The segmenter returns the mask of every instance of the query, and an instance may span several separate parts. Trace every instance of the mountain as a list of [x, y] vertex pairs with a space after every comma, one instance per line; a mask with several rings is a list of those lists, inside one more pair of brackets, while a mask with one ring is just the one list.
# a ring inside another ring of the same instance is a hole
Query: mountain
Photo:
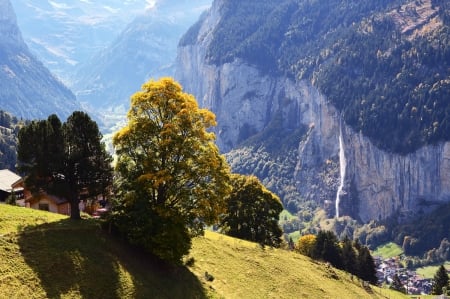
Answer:
[[198, 0], [194, 1], [158, 1], [153, 8], [135, 18], [106, 49], [100, 51], [91, 59], [80, 65], [76, 73], [72, 87], [75, 91], [80, 101], [101, 110], [113, 110], [122, 107], [128, 108], [129, 99], [132, 94], [140, 89], [141, 85], [150, 78], [157, 78], [163, 76], [174, 76], [173, 63], [176, 57], [176, 51], [178, 42], [183, 33], [197, 20], [201, 12], [208, 8], [211, 2], [210, 0]]
[[19, 24], [24, 33], [25, 41], [29, 44], [32, 51], [55, 74], [72, 89], [86, 108], [94, 111], [100, 109], [102, 115], [114, 113], [109, 110], [118, 110], [121, 115], [125, 114], [130, 96], [139, 89], [142, 84], [150, 78], [156, 78], [162, 76], [173, 76], [173, 65], [176, 55], [176, 47], [181, 36], [190, 26], [196, 22], [200, 14], [210, 6], [212, 0], [177, 1], [173, 0], [85, 1], [66, 0], [62, 1], [46, 1], [16, 0], [14, 6], [19, 17]]
[[44, 0], [40, 1], [26, 0], [14, 0], [12, 4], [18, 17], [18, 23], [23, 33], [26, 42], [34, 54], [59, 78], [69, 86], [71, 85], [75, 68], [80, 64], [90, 59], [94, 54], [108, 46], [134, 17], [152, 6], [151, 1], [135, 0], [121, 1], [117, 0], [101, 1], [78, 1], [74, 0], [56, 1]]
[[71, 112], [80, 108], [73, 93], [63, 85], [60, 81], [56, 79], [44, 65], [31, 54], [27, 46], [24, 42], [20, 31], [17, 25], [15, 14], [9, 0], [0, 0], [0, 103], [1, 109], [10, 112], [18, 117], [29, 119], [40, 118], [46, 118], [51, 114], [56, 113], [62, 118], [67, 117]]
[[[338, 230], [351, 234], [357, 231], [344, 229], [348, 216], [361, 224], [375, 223], [372, 228], [393, 219], [397, 222], [412, 221], [450, 201], [450, 104], [448, 97], [450, 91], [449, 44], [450, 7], [446, 1], [436, 0], [411, 1], [407, 0], [360, 1], [352, 0], [306, 1], [232, 1], [216, 0], [206, 15], [183, 36], [178, 49], [176, 77], [188, 92], [195, 95], [201, 106], [209, 108], [216, 114], [218, 125], [215, 130], [219, 147], [224, 152], [235, 171], [255, 174], [273, 191], [282, 197], [284, 206], [299, 217], [296, 229], [315, 229], [316, 208], [325, 209], [328, 219], [323, 223], [335, 223]], [[431, 248], [440, 244], [428, 244]]]

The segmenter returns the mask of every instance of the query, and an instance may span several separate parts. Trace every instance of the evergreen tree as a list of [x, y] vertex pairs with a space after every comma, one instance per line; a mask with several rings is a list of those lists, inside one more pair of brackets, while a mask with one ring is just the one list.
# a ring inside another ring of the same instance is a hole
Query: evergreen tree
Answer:
[[336, 235], [330, 231], [319, 231], [314, 246], [312, 250], [312, 258], [329, 262], [335, 267], [341, 269], [343, 267], [342, 263], [342, 259], [340, 249]]
[[107, 153], [105, 145], [101, 142], [102, 136], [97, 125], [85, 112], [77, 111], [71, 114], [63, 126], [64, 148], [64, 154], [63, 158], [64, 164], [63, 172], [64, 178], [60, 177], [60, 181], [65, 190], [60, 194], [65, 195], [71, 204], [71, 218], [76, 219], [80, 217], [79, 202], [81, 198], [81, 194], [86, 192], [89, 197], [105, 194], [106, 190], [112, 183], [112, 175], [111, 156]]
[[434, 276], [434, 281], [433, 285], [432, 294], [434, 294], [438, 295], [443, 294], [443, 289], [449, 287], [449, 276], [443, 264], [438, 269]]
[[343, 241], [342, 244], [342, 257], [343, 269], [346, 271], [355, 275], [357, 275], [358, 266], [357, 265], [357, 255], [354, 247], [353, 246], [352, 241], [346, 236]]
[[357, 261], [358, 268], [357, 271], [357, 275], [358, 277], [375, 285], [378, 281], [376, 274], [376, 266], [372, 256], [371, 255], [369, 249], [365, 246], [361, 246], [358, 252]]
[[0, 169], [8, 169], [14, 171], [16, 170], [17, 154], [18, 131], [19, 131], [21, 126], [23, 126], [23, 123], [19, 122], [16, 117], [13, 117], [10, 113], [0, 110]]
[[37, 194], [42, 190], [52, 194], [55, 181], [55, 176], [63, 172], [64, 163], [63, 159], [64, 155], [64, 140], [62, 130], [62, 123], [56, 115], [50, 115], [47, 120], [34, 121], [24, 127], [19, 131], [18, 142], [18, 169], [25, 177], [25, 185], [33, 194]]
[[48, 193], [66, 198], [71, 203], [71, 219], [80, 219], [79, 203], [82, 192], [84, 196], [93, 197], [104, 193], [106, 189], [112, 182], [111, 156], [107, 153], [104, 145], [101, 141], [102, 137], [96, 123], [84, 112], [75, 111], [63, 125], [56, 115], [49, 116], [47, 120], [34, 121], [22, 128], [19, 132], [18, 157], [18, 169], [26, 176], [25, 184], [35, 196], [44, 191]]

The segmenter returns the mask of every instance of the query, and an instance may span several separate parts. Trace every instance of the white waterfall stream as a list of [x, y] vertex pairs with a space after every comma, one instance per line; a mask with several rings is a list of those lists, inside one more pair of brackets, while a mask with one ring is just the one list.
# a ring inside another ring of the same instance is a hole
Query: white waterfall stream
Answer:
[[339, 209], [341, 193], [343, 192], [344, 183], [346, 172], [346, 160], [344, 147], [344, 143], [342, 131], [342, 119], [340, 120], [339, 137], [339, 153], [340, 175], [340, 182], [336, 195], [335, 208], [336, 212], [335, 214], [337, 219], [339, 216]]

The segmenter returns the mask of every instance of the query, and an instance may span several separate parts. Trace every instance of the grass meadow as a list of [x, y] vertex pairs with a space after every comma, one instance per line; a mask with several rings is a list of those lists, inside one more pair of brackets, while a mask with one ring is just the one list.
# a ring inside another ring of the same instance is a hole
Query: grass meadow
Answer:
[[[97, 221], [90, 219], [73, 221], [63, 216], [40, 211], [4, 205], [0, 205], [0, 298], [186, 298], [244, 298], [248, 299], [257, 298], [392, 298], [409, 298], [399, 293], [374, 287], [364, 287], [362, 283], [348, 274], [293, 252], [280, 249], [262, 248], [256, 244], [207, 231], [205, 236], [194, 239], [190, 254], [186, 258], [190, 266], [169, 266], [113, 238], [101, 229]], [[207, 271], [209, 280], [204, 275]]]

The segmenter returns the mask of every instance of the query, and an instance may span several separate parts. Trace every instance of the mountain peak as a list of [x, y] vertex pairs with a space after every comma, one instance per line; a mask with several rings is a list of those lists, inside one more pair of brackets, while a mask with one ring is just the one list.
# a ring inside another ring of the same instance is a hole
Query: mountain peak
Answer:
[[12, 6], [9, 0], [0, 0], [0, 40], [2, 44], [7, 44], [13, 43], [17, 44], [19, 43], [23, 43], [22, 37], [16, 21], [16, 16]]
[[10, 21], [11, 23], [15, 23], [15, 14], [12, 8], [12, 6], [9, 0], [0, 0], [0, 22]]
[[80, 110], [80, 106], [77, 102], [73, 93], [51, 74], [47, 68], [31, 54], [27, 46], [23, 40], [22, 35], [16, 21], [16, 16], [12, 6], [9, 0], [0, 0], [0, 106], [4, 110], [10, 112], [19, 117], [28, 119], [41, 118], [45, 118], [52, 114], [56, 114], [62, 118], [64, 118], [71, 114], [74, 110]]

